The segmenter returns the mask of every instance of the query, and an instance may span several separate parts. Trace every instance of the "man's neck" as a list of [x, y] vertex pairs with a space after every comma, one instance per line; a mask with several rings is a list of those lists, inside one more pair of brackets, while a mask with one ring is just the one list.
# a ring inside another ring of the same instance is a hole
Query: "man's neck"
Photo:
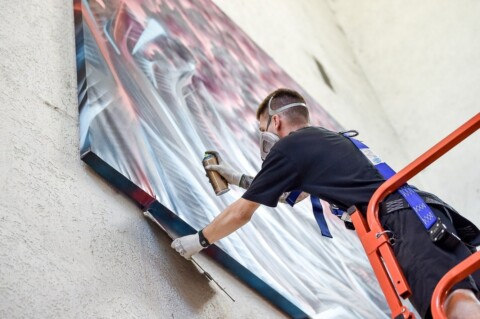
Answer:
[[310, 126], [309, 124], [300, 124], [296, 125], [289, 125], [289, 126], [285, 128], [284, 132], [281, 132], [284, 134], [279, 135], [281, 138], [287, 136], [291, 133], [296, 131]]

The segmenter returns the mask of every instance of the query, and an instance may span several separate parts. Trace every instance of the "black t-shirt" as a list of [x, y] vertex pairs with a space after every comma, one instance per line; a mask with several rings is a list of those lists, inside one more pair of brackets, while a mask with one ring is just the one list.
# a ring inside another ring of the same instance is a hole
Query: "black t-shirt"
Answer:
[[378, 171], [355, 145], [347, 138], [338, 133], [319, 127], [307, 127], [291, 133], [276, 143], [266, 158], [260, 171], [242, 197], [248, 200], [272, 207], [276, 206], [279, 198], [283, 192], [301, 190], [324, 200], [339, 207], [340, 209], [347, 210], [350, 206], [355, 205], [363, 211], [376, 189], [385, 181]]

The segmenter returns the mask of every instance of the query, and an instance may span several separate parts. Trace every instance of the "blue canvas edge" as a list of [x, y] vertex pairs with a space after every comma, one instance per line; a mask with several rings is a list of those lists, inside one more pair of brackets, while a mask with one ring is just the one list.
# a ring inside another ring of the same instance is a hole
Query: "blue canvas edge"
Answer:
[[[164, 227], [167, 232], [176, 236], [182, 236], [195, 233], [196, 230], [171, 211], [164, 206], [154, 198], [149, 195], [91, 151], [87, 151], [82, 155], [81, 159], [93, 169], [98, 174], [112, 185], [137, 203], [142, 210], [148, 210], [155, 219]], [[257, 292], [286, 314], [293, 318], [309, 318], [307, 314], [290, 301], [221, 249], [214, 245], [212, 245], [202, 252], [222, 266], [234, 276], [242, 281], [248, 286]]]

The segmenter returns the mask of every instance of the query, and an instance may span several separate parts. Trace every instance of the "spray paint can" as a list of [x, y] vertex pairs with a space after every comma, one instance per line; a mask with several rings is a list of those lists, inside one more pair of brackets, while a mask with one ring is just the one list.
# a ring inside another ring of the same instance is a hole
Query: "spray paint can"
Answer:
[[[207, 176], [211, 184], [216, 195], [219, 196], [225, 193], [230, 190], [227, 182], [218, 172], [211, 170], [206, 170]], [[217, 157], [213, 154], [205, 151], [205, 155], [202, 161], [203, 166], [214, 165], [218, 165]]]

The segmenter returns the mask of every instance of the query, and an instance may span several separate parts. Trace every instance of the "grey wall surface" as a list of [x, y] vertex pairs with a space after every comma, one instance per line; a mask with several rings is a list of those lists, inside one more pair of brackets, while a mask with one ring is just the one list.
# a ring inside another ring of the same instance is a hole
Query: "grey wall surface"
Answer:
[[1, 169], [0, 236], [0, 318], [246, 318], [250, 317], [277, 318], [283, 315], [233, 277], [208, 260], [199, 260], [236, 300], [235, 304], [193, 266], [170, 248], [170, 240], [154, 225], [146, 221], [140, 210], [91, 171], [79, 158], [78, 112], [72, 1], [51, 0], [14, 3], [1, 0], [0, 45]]
[[[407, 153], [406, 161], [398, 167], [403, 167], [480, 111], [478, 96], [480, 88], [480, 2], [473, 0], [449, 1], [380, 1], [330, 0], [330, 4], [339, 24], [344, 31], [355, 56], [374, 92], [392, 129], [399, 138], [397, 146]], [[478, 204], [480, 199], [480, 170], [478, 166], [480, 159], [480, 134], [477, 132], [421, 173], [416, 182], [425, 189], [435, 193], [479, 225], [480, 221], [480, 212]], [[386, 139], [385, 143], [395, 143]]]
[[[143, 218], [139, 209], [109, 186], [80, 161], [78, 149], [78, 123], [72, 2], [56, 0], [32, 1], [27, 2], [1, 1], [0, 26], [0, 165], [1, 186], [0, 215], [0, 318], [282, 318], [282, 314], [229, 274], [202, 256], [200, 261], [236, 300], [235, 304], [196, 270], [194, 266], [173, 253], [166, 236]], [[479, 27], [478, 6], [474, 1], [450, 2], [425, 2], [420, 7], [412, 1], [403, 6], [380, 2], [334, 1], [217, 1], [217, 4], [345, 127], [359, 129], [364, 140], [396, 168], [403, 166], [478, 110], [474, 96], [479, 78], [478, 41], [474, 41]], [[479, 171], [473, 163], [478, 163], [479, 149], [478, 137], [473, 137], [419, 181], [449, 199], [479, 224], [475, 203], [479, 198]], [[459, 173], [451, 167], [461, 167]]]
[[[253, 6], [246, 5], [248, 1], [240, 1], [243, 6], [234, 1], [217, 1], [225, 12], [235, 21], [346, 128], [359, 130], [361, 139], [398, 171], [480, 111], [477, 94], [480, 87], [480, 40], [480, 2], [473, 0], [451, 1], [404, 1], [400, 2], [343, 0], [311, 1], [302, 0], [290, 5], [265, 0]], [[480, 171], [477, 164], [480, 160], [480, 138], [478, 132], [412, 179], [412, 183], [441, 197], [478, 225], [480, 221], [478, 202], [480, 198]], [[333, 89], [328, 86], [314, 60], [321, 62]], [[275, 14], [268, 13], [275, 9]]]

